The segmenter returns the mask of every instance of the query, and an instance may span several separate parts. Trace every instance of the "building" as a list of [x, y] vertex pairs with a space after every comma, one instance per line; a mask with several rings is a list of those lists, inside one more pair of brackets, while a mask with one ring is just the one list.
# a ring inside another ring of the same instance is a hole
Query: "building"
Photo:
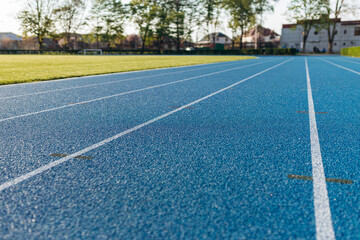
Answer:
[[18, 49], [21, 44], [21, 43], [23, 39], [17, 35], [13, 33], [9, 32], [0, 32], [0, 50], [5, 49]]
[[275, 48], [279, 47], [280, 41], [280, 35], [275, 32], [275, 31], [261, 26], [257, 26], [257, 28], [255, 27], [245, 32], [243, 39], [244, 48], [255, 48], [256, 44], [255, 43], [256, 38], [257, 40], [257, 47], [260, 48], [264, 47], [269, 48]]
[[231, 45], [232, 43], [231, 39], [227, 36], [224, 34], [220, 32], [215, 32], [217, 33], [212, 33], [205, 36], [204, 37], [203, 39], [198, 42], [197, 42], [195, 46], [199, 48], [214, 48], [214, 45], [216, 49], [223, 49], [226, 47]]
[[[360, 46], [360, 21], [341, 21], [341, 19], [332, 19], [332, 21], [336, 23], [336, 34], [334, 38], [333, 47], [333, 51], [338, 54], [342, 48], [357, 46]], [[284, 24], [282, 28], [282, 33], [280, 46], [283, 48], [295, 48], [299, 50], [299, 51], [303, 51], [303, 37], [302, 33], [303, 31], [301, 25], [297, 24]], [[308, 53], [320, 51], [321, 52], [326, 52], [328, 49], [328, 40], [327, 29], [322, 29], [320, 30], [315, 28], [311, 29], [306, 43], [306, 47], [305, 52]]]

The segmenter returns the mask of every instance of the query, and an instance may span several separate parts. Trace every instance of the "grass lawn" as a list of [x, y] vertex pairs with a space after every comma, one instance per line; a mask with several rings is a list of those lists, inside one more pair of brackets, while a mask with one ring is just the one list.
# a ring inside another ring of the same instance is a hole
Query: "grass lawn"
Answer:
[[71, 77], [121, 72], [160, 68], [180, 66], [229, 61], [250, 59], [254, 57], [242, 56], [69, 56], [27, 55], [0, 55], [0, 85], [8, 84], [29, 82], [49, 80]]

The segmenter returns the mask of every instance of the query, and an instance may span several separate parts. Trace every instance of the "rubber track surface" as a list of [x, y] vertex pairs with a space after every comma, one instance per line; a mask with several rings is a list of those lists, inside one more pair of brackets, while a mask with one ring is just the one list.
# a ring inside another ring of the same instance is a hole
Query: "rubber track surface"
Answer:
[[316, 226], [316, 209], [314, 203], [314, 185], [318, 178], [313, 178], [311, 130], [309, 124], [310, 116], [305, 58], [307, 62], [311, 87], [326, 187], [331, 214], [330, 225], [337, 239], [360, 239], [360, 178], [360, 60], [352, 57], [262, 57], [252, 60], [70, 79], [0, 87], [0, 239], [315, 239], [328, 234]]

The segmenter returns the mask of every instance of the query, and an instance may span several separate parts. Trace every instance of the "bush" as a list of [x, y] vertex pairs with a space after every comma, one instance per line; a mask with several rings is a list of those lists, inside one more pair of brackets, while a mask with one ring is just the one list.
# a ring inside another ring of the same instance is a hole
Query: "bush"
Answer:
[[352, 47], [348, 48], [342, 48], [341, 51], [341, 55], [348, 56], [356, 57], [360, 57], [360, 47]]
[[262, 54], [269, 55], [295, 55], [296, 53], [296, 49], [292, 48], [281, 49], [271, 48], [266, 48], [264, 53], [264, 49], [233, 49], [228, 50], [198, 49], [193, 51], [189, 51], [181, 50], [180, 51], [166, 50], [162, 53], [166, 54], [189, 55], [264, 55]]
[[[160, 54], [171, 55], [296, 55], [296, 49], [292, 48], [266, 48], [265, 50], [261, 49], [232, 49], [228, 50], [218, 49], [213, 50], [213, 49], [204, 48], [191, 51], [182, 50], [178, 51], [174, 50], [165, 50], [162, 52], [158, 50], [146, 50], [142, 51], [138, 49], [134, 50], [103, 50], [103, 55], [137, 55], [141, 54], [148, 55], [156, 55]], [[80, 50], [0, 50], [0, 54], [36, 54], [59, 55], [78, 55]]]

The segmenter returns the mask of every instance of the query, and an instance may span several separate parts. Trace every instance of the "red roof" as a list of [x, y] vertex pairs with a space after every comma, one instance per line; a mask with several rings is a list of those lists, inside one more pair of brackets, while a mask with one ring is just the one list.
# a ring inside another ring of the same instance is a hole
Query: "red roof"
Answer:
[[296, 24], [283, 24], [283, 28], [292, 28], [296, 27]]
[[[263, 26], [258, 26], [258, 33], [262, 35], [263, 36], [281, 36], [278, 34], [273, 30], [267, 28], [261, 27]], [[249, 29], [246, 33], [245, 31], [244, 37], [256, 36], [255, 35], [256, 30], [255, 28], [251, 28], [253, 29]]]

